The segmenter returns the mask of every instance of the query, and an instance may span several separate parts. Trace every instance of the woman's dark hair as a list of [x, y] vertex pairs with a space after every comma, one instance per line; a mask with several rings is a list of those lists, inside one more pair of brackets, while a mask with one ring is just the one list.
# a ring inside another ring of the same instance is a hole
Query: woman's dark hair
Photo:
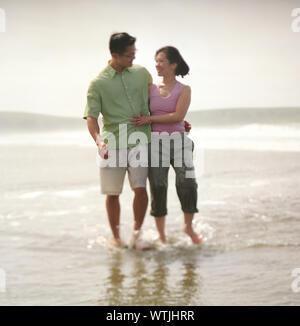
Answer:
[[156, 51], [155, 57], [161, 52], [165, 53], [166, 57], [170, 63], [171, 64], [176, 63], [177, 65], [175, 72], [176, 77], [177, 76], [180, 75], [183, 77], [188, 74], [189, 70], [189, 67], [182, 57], [180, 53], [177, 48], [170, 46], [165, 46]]
[[109, 43], [109, 47], [111, 54], [114, 53], [121, 55], [125, 52], [127, 47], [132, 45], [135, 44], [136, 38], [131, 36], [127, 33], [115, 33], [111, 35]]

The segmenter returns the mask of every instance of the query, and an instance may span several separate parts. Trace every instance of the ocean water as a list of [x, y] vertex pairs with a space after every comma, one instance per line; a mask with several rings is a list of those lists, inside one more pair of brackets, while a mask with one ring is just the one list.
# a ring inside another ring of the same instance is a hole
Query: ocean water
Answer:
[[[5, 289], [0, 285], [0, 305], [216, 305], [300, 305], [300, 281], [295, 272], [300, 266], [300, 131], [298, 123], [274, 124], [253, 123], [234, 126], [211, 126], [193, 127], [190, 137], [195, 141], [195, 161], [199, 194], [199, 213], [195, 215], [194, 224], [196, 230], [202, 234], [204, 240], [201, 246], [194, 246], [183, 232], [183, 217], [176, 194], [174, 173], [170, 168], [168, 200], [167, 232], [169, 245], [159, 245], [154, 223], [148, 209], [143, 227], [143, 237], [152, 244], [153, 249], [144, 253], [129, 249], [118, 249], [110, 247], [111, 234], [105, 211], [105, 197], [100, 194], [95, 148], [87, 131], [29, 133], [1, 135], [0, 144], [0, 271], [5, 271]], [[132, 207], [133, 195], [126, 178], [121, 198], [121, 235], [125, 243], [129, 242], [133, 224]]]

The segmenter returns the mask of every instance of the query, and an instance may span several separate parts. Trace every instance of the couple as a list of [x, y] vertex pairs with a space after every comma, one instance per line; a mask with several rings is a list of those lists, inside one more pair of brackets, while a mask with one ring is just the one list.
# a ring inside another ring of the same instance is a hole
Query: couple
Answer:
[[[140, 166], [134, 167], [132, 160], [137, 153], [141, 153], [149, 148], [150, 157], [151, 130], [156, 135], [163, 132], [170, 134], [178, 132], [181, 138], [181, 147], [179, 151], [183, 151], [186, 138], [185, 131], [190, 129], [189, 123], [185, 123], [184, 118], [190, 105], [191, 89], [176, 80], [177, 75], [185, 76], [188, 72], [189, 68], [176, 48], [167, 46], [158, 50], [155, 56], [157, 73], [164, 78], [159, 85], [154, 85], [150, 74], [145, 68], [138, 65], [133, 65], [136, 51], [135, 44], [136, 39], [126, 33], [115, 33], [110, 38], [109, 45], [111, 59], [105, 69], [90, 83], [84, 117], [87, 121], [88, 130], [96, 143], [103, 164], [113, 153], [118, 161], [117, 166], [100, 165], [100, 181], [101, 193], [106, 195], [106, 208], [115, 246], [121, 246], [120, 233], [120, 209], [119, 196], [122, 191], [124, 179], [127, 170], [130, 185], [134, 193], [133, 209], [134, 215], [134, 229], [131, 243], [132, 247], [141, 250], [149, 249], [149, 245], [141, 239], [141, 230], [148, 204], [148, 198], [146, 188], [147, 177], [149, 177], [151, 193], [151, 213], [155, 218], [157, 228], [161, 242], [166, 243], [165, 226], [165, 220], [167, 212], [167, 192], [169, 167], [161, 164], [165, 158], [159, 146], [158, 152], [160, 165], [154, 167]], [[197, 207], [197, 185], [195, 177], [186, 178], [186, 172], [194, 169], [190, 163], [187, 168], [185, 162], [178, 167], [173, 161], [179, 149], [172, 143], [169, 150], [168, 163], [173, 166], [176, 174], [176, 189], [184, 215], [184, 231], [191, 239], [193, 243], [198, 244], [203, 240], [193, 229], [192, 224], [194, 213], [198, 212]], [[142, 135], [138, 143], [127, 141], [137, 134]], [[98, 119], [101, 112], [103, 119], [103, 126], [100, 134]], [[120, 164], [121, 157], [126, 157], [126, 166]], [[114, 141], [109, 142], [109, 135], [113, 135]], [[125, 125], [125, 129], [120, 127]]]

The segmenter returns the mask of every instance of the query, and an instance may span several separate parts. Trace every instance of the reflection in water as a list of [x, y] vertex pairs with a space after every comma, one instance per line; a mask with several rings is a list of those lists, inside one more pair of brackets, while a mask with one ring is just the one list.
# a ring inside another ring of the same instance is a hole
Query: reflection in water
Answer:
[[184, 266], [184, 270], [181, 282], [182, 296], [182, 297], [185, 301], [184, 305], [185, 304], [188, 305], [190, 304], [194, 294], [197, 292], [198, 282], [199, 282], [195, 264], [189, 263], [185, 263]]
[[104, 305], [181, 305], [198, 304], [195, 301], [195, 294], [200, 295], [202, 282], [199, 267], [200, 256], [199, 251], [191, 250], [169, 252], [155, 251], [143, 253], [127, 250], [119, 250], [111, 254], [109, 263], [109, 274], [104, 285], [106, 290], [99, 294], [99, 304]]
[[142, 257], [135, 257], [133, 264], [134, 269], [130, 277], [131, 279], [131, 283], [132, 287], [130, 292], [129, 299], [134, 305], [143, 304], [149, 304], [148, 301], [152, 296], [152, 287], [153, 279], [147, 263], [147, 265]]
[[153, 294], [153, 301], [151, 304], [155, 305], [159, 305], [162, 304], [161, 300], [167, 300], [165, 299], [171, 296], [171, 294], [167, 285], [168, 272], [168, 268], [166, 267], [164, 262], [162, 262], [160, 258], [156, 260], [157, 265], [153, 274], [154, 280], [155, 280], [155, 284]]
[[109, 271], [109, 275], [107, 279], [106, 296], [106, 303], [103, 304], [111, 305], [115, 305], [119, 304], [117, 300], [122, 297], [122, 286], [125, 275], [122, 274], [120, 267], [121, 266], [122, 254], [121, 252], [115, 252], [112, 258], [112, 261], [110, 265]]

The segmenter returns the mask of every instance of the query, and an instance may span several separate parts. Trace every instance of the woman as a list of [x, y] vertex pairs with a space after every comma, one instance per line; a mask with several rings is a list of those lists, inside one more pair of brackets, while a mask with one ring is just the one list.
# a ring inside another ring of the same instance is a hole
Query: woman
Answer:
[[[170, 142], [168, 157], [169, 162], [174, 168], [176, 175], [176, 187], [178, 195], [184, 215], [185, 224], [184, 231], [191, 239], [195, 244], [199, 244], [202, 240], [201, 236], [194, 232], [192, 225], [194, 213], [198, 212], [197, 205], [197, 185], [195, 177], [186, 177], [186, 173], [194, 169], [193, 165], [186, 165], [182, 154], [180, 167], [174, 163], [176, 154], [186, 152], [184, 146], [186, 139], [184, 118], [189, 108], [191, 97], [191, 88], [177, 81], [176, 76], [181, 75], [182, 77], [189, 73], [189, 68], [177, 49], [170, 46], [161, 48], [157, 51], [155, 56], [157, 73], [163, 78], [161, 83], [157, 85], [152, 85], [149, 91], [150, 103], [150, 116], [146, 116], [142, 115], [133, 117], [132, 124], [137, 125], [152, 124], [152, 145], [155, 136], [158, 133], [166, 132], [170, 135], [175, 132], [180, 133], [180, 148], [174, 148], [175, 144]], [[151, 193], [151, 215], [155, 216], [155, 220], [160, 239], [164, 243], [166, 242], [165, 227], [165, 220], [167, 212], [167, 197], [168, 175], [169, 167], [162, 163], [166, 158], [163, 148], [159, 152], [159, 166], [155, 167], [152, 163], [149, 169], [149, 177]], [[151, 147], [151, 155], [153, 159], [153, 147]], [[190, 148], [190, 155], [192, 158], [192, 148]]]

